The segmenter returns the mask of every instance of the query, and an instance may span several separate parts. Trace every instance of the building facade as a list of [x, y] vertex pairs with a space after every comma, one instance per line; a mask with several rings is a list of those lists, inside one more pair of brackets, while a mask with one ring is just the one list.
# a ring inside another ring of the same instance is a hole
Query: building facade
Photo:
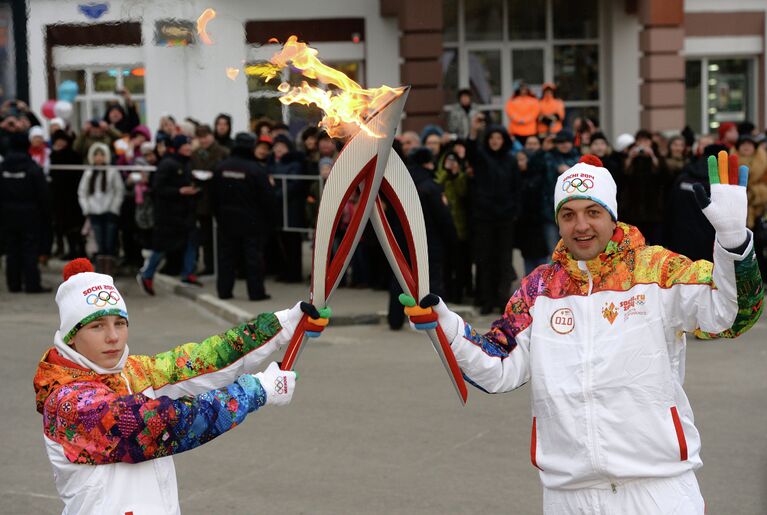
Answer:
[[[677, 132], [687, 123], [697, 132], [714, 131], [721, 122], [751, 120], [764, 128], [767, 111], [765, 103], [765, 54], [767, 3], [763, 0], [541, 0], [537, 2], [514, 0], [351, 0], [255, 2], [245, 0], [185, 1], [112, 0], [108, 1], [28, 0], [26, 25], [30, 104], [35, 108], [54, 96], [61, 81], [74, 80], [79, 86], [74, 122], [101, 116], [105, 103], [116, 98], [115, 91], [126, 87], [140, 104], [144, 121], [154, 130], [165, 112], [210, 123], [220, 111], [233, 115], [235, 130], [244, 130], [260, 115], [283, 120], [294, 128], [318, 118], [315, 110], [278, 104], [276, 87], [248, 74], [248, 66], [268, 58], [277, 48], [269, 40], [284, 41], [291, 33], [317, 47], [323, 60], [367, 86], [412, 84], [402, 128], [416, 129], [441, 120], [445, 105], [454, 102], [457, 89], [470, 87], [478, 104], [499, 122], [504, 122], [503, 106], [521, 80], [538, 92], [545, 81], [557, 84], [570, 121], [579, 116], [594, 117], [611, 136], [644, 128]], [[214, 8], [217, 16], [206, 25], [212, 44], [206, 44], [197, 32], [196, 20], [206, 8]], [[289, 81], [300, 80], [287, 70], [282, 78]]]

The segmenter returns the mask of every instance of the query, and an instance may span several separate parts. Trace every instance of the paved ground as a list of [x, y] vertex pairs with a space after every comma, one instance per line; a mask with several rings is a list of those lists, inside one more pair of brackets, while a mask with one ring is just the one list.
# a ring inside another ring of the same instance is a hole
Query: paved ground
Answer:
[[[468, 407], [459, 407], [449, 382], [426, 340], [410, 331], [392, 332], [382, 326], [336, 327], [304, 353], [297, 365], [302, 374], [293, 403], [285, 408], [268, 408], [251, 416], [242, 426], [203, 447], [175, 458], [184, 514], [266, 513], [303, 514], [385, 514], [540, 513], [540, 489], [536, 472], [529, 463], [530, 412], [527, 387], [507, 395], [490, 396], [471, 389]], [[767, 322], [763, 321], [739, 340], [714, 343], [691, 342], [688, 353], [686, 389], [696, 412], [696, 421], [703, 437], [705, 467], [698, 473], [709, 514], [767, 514], [767, 373]], [[52, 295], [9, 294], [0, 285], [0, 323], [4, 341], [0, 348], [0, 375], [2, 382], [0, 429], [4, 441], [0, 451], [0, 514], [60, 513], [61, 509], [42, 442], [40, 415], [35, 412], [32, 379], [38, 358], [48, 345], [59, 320]], [[119, 285], [125, 296], [132, 316], [130, 347], [134, 353], [153, 353], [182, 342], [199, 340], [228, 326], [187, 300], [168, 294], [155, 298], [141, 296], [132, 280]], [[487, 327], [489, 319], [477, 319], [475, 325]]]

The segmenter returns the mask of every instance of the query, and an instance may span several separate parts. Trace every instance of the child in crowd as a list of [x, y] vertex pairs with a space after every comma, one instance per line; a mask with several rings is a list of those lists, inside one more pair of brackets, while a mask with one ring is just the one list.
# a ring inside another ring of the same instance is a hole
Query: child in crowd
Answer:
[[93, 143], [88, 150], [87, 160], [91, 168], [86, 169], [80, 181], [78, 189], [78, 198], [83, 215], [87, 218], [93, 231], [97, 244], [97, 264], [100, 272], [110, 275], [116, 273], [116, 262], [118, 242], [118, 225], [120, 212], [125, 192], [125, 186], [121, 175], [117, 170], [103, 168], [110, 163], [111, 157], [109, 147], [103, 143]]
[[200, 446], [241, 423], [248, 414], [268, 404], [285, 405], [292, 399], [296, 378], [295, 372], [282, 371], [274, 361], [264, 372], [252, 374], [266, 358], [290, 340], [304, 312], [311, 315], [309, 326], [315, 336], [328, 323], [329, 311], [321, 315], [311, 304], [299, 303], [290, 309], [266, 314], [198, 343], [189, 343], [153, 356], [128, 355], [128, 309], [111, 276], [95, 273], [89, 261], [81, 258], [67, 264], [56, 296], [61, 324], [54, 336], [54, 344], [41, 358], [34, 380], [38, 412], [42, 413], [45, 448], [52, 464], [57, 489], [66, 506], [64, 513], [180, 514], [173, 455]]

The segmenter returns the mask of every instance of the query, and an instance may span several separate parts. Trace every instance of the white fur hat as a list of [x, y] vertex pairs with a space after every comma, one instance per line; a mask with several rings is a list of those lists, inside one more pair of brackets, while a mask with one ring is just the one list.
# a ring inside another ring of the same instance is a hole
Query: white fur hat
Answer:
[[121, 295], [114, 285], [113, 278], [108, 275], [95, 273], [90, 262], [83, 257], [72, 261], [65, 266], [63, 272], [64, 281], [59, 287], [55, 298], [59, 309], [60, 317], [60, 324], [59, 333], [64, 342], [69, 342], [79, 329], [94, 320], [103, 316], [114, 315], [128, 319], [127, 307]]
[[613, 146], [614, 150], [618, 152], [622, 152], [632, 145], [636, 141], [633, 135], [627, 133], [623, 133], [617, 137]]
[[38, 126], [34, 126], [29, 129], [28, 136], [31, 142], [34, 137], [38, 137], [45, 138], [45, 132], [42, 127]]
[[568, 201], [578, 199], [589, 199], [598, 203], [609, 212], [613, 220], [617, 221], [617, 189], [616, 184], [610, 172], [602, 166], [601, 160], [594, 155], [584, 155], [579, 162], [559, 176], [556, 183], [554, 197], [555, 219], [561, 206]]

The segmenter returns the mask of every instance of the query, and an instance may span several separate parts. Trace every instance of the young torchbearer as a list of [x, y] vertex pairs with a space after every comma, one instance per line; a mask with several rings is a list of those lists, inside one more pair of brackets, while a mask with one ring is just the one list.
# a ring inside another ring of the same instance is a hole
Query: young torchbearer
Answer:
[[154, 356], [128, 354], [128, 312], [123, 298], [108, 275], [94, 273], [89, 260], [79, 258], [66, 265], [56, 297], [60, 315], [60, 326], [54, 337], [54, 344], [41, 358], [34, 380], [38, 413], [42, 413], [45, 447], [53, 468], [56, 487], [65, 505], [64, 513], [142, 514], [180, 514], [173, 455], [198, 447], [240, 424], [248, 414], [264, 406], [289, 404], [297, 381], [294, 372], [280, 370], [274, 361], [262, 372], [255, 373], [262, 361], [289, 341], [304, 312], [310, 315], [310, 336], [318, 336], [329, 320], [330, 309], [318, 311], [311, 304], [299, 303], [289, 310], [262, 314], [252, 320], [198, 343], [188, 343]]
[[[716, 232], [713, 262], [692, 260], [659, 246], [647, 246], [638, 229], [618, 221], [615, 181], [597, 158], [588, 155], [557, 178], [553, 207], [561, 238], [549, 264], [541, 265], [525, 278], [487, 334], [480, 335], [435, 296], [429, 295], [416, 307], [412, 298], [401, 299], [416, 329], [433, 327], [437, 320], [446, 333], [462, 371], [473, 384], [488, 392], [507, 392], [530, 382], [532, 399], [531, 463], [538, 469], [543, 488], [544, 514], [607, 513], [703, 515], [704, 505], [694, 471], [701, 466], [700, 439], [684, 389], [686, 333], [693, 332], [700, 337], [735, 337], [749, 329], [759, 318], [763, 305], [762, 282], [754, 255], [752, 234], [746, 227], [748, 169], [728, 160], [726, 154], [709, 161], [710, 199], [701, 184], [693, 194]], [[422, 313], [432, 306], [431, 321]]]

